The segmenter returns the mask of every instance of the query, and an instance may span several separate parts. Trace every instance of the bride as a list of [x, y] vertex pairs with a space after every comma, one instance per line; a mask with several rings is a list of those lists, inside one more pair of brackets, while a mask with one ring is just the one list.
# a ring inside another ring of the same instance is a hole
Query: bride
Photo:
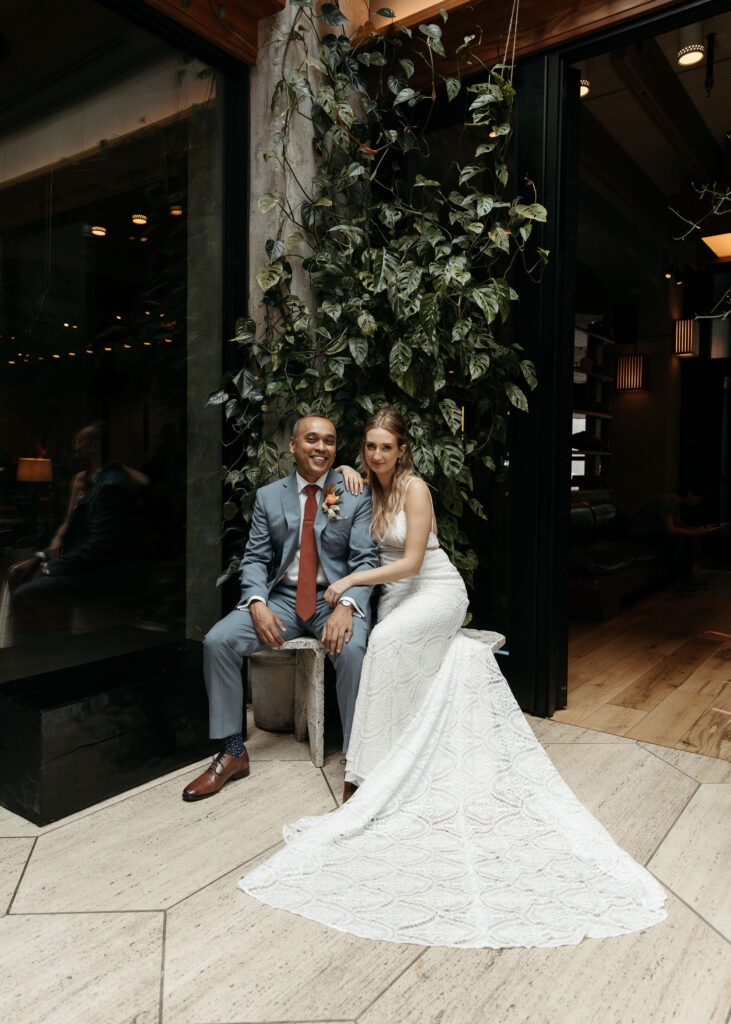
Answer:
[[658, 882], [615, 843], [564, 783], [527, 724], [488, 647], [459, 633], [468, 605], [464, 582], [439, 545], [428, 486], [416, 476], [404, 422], [397, 410], [385, 408], [367, 420], [361, 452], [373, 501], [373, 533], [379, 547], [381, 566], [333, 581], [324, 597], [333, 605], [351, 586], [383, 584], [377, 623], [370, 634], [347, 756], [344, 803], [337, 811], [284, 827], [285, 846], [238, 883], [245, 892], [264, 902], [359, 936], [390, 941], [456, 947], [559, 946], [636, 931], [665, 919], [665, 892]]

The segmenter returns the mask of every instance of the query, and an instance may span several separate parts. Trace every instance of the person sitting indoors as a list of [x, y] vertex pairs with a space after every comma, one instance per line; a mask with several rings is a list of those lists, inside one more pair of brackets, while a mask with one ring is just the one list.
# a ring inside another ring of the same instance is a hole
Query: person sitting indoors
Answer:
[[694, 594], [699, 586], [705, 585], [693, 572], [694, 548], [694, 538], [719, 530], [717, 525], [692, 525], [687, 522], [689, 510], [699, 507], [703, 500], [703, 488], [693, 481], [679, 485], [674, 492], [657, 496], [644, 506], [629, 523], [627, 532], [635, 538], [661, 547], [667, 567], [670, 588], [686, 597]]

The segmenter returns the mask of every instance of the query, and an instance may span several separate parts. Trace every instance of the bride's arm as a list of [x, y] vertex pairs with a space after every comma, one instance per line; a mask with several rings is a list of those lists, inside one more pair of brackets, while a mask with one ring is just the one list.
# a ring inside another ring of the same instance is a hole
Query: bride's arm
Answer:
[[404, 506], [406, 514], [406, 535], [405, 548], [403, 557], [379, 568], [358, 571], [332, 583], [324, 595], [326, 602], [334, 607], [342, 595], [350, 588], [356, 586], [371, 586], [400, 580], [418, 574], [421, 568], [426, 550], [432, 522], [432, 506], [427, 486], [422, 480], [417, 478], [409, 485]]

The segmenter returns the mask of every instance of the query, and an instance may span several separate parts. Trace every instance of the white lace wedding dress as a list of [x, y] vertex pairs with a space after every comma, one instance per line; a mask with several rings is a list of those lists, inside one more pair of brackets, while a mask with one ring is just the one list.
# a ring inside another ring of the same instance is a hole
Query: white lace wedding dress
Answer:
[[[431, 534], [420, 575], [386, 586], [364, 664], [347, 761], [348, 778], [362, 782], [354, 796], [337, 811], [284, 827], [285, 846], [239, 882], [240, 889], [266, 903], [362, 937], [400, 942], [457, 947], [557, 946], [632, 932], [656, 924], [665, 917], [663, 888], [646, 870], [620, 849], [564, 783], [528, 726], [488, 647], [459, 634], [468, 603], [461, 578]], [[380, 547], [383, 564], [403, 556], [406, 530], [405, 514], [400, 512]]]

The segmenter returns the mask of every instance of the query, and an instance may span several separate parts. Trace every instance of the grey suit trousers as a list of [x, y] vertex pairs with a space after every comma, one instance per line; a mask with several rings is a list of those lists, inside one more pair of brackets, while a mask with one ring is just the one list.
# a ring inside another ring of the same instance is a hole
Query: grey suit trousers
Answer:
[[[255, 632], [250, 612], [236, 609], [215, 625], [204, 638], [204, 673], [209, 702], [210, 738], [222, 738], [240, 732], [246, 735], [242, 670], [244, 658], [266, 647]], [[340, 654], [328, 655], [335, 667], [337, 696], [343, 731], [343, 752], [347, 751], [370, 622], [353, 614], [353, 635]], [[326, 588], [318, 586], [316, 612], [304, 623], [295, 613], [296, 587], [282, 585], [272, 590], [267, 600], [268, 607], [278, 615], [285, 627], [284, 640], [310, 635], [320, 638], [324, 624], [333, 609], [322, 600]]]

